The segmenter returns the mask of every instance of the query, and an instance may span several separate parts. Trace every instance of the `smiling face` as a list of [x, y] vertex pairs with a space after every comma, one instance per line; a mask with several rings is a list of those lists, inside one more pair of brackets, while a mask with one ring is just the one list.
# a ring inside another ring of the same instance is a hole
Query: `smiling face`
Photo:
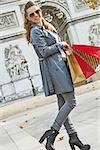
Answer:
[[42, 12], [40, 8], [38, 6], [34, 5], [34, 6], [29, 7], [26, 12], [27, 12], [27, 19], [33, 23], [36, 24], [40, 24], [42, 20]]

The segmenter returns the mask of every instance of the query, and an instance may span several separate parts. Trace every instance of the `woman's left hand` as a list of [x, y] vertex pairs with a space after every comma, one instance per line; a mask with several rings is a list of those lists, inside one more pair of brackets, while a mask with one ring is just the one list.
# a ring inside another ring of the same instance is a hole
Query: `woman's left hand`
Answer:
[[68, 44], [64, 41], [62, 42], [60, 43], [62, 43], [64, 47], [64, 50], [68, 56], [69, 55], [71, 54], [73, 50], [69, 44]]

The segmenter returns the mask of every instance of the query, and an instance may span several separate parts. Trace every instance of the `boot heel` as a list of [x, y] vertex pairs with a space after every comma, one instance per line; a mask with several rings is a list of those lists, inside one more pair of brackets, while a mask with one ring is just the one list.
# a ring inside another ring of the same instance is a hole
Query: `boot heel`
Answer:
[[52, 128], [51, 129], [46, 131], [41, 138], [40, 137], [39, 143], [44, 143], [42, 142], [46, 139], [47, 140], [46, 143], [45, 148], [48, 150], [55, 150], [53, 147], [53, 146], [55, 139], [59, 132], [56, 130]]
[[75, 147], [73, 143], [69, 142], [70, 146], [72, 150], [75, 150]]
[[45, 134], [40, 138], [39, 143], [43, 143], [43, 142], [47, 137], [47, 135]]
[[39, 142], [42, 143], [43, 143], [44, 140], [49, 136], [50, 136], [51, 132], [51, 130], [47, 130], [40, 139]]

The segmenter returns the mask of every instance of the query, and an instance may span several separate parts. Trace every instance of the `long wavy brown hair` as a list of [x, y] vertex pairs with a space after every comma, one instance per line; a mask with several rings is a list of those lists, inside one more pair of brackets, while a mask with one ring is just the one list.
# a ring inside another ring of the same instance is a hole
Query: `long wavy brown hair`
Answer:
[[[37, 5], [31, 1], [30, 1], [26, 3], [24, 9], [24, 28], [26, 31], [26, 38], [29, 44], [30, 42], [30, 35], [31, 27], [33, 23], [28, 20], [27, 17], [27, 9], [31, 7], [32, 6]], [[45, 28], [46, 29], [50, 30], [51, 31], [55, 31], [56, 33], [56, 30], [54, 26], [50, 23], [48, 22], [43, 18], [42, 20], [43, 24], [43, 25]]]

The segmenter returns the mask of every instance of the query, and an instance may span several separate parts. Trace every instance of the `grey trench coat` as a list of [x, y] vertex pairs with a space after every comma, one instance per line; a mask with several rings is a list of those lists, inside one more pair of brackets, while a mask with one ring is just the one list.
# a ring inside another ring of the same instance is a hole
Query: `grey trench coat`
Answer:
[[42, 79], [45, 95], [46, 96], [48, 96], [54, 94], [59, 94], [67, 92], [71, 92], [75, 89], [73, 89], [73, 85], [66, 65], [63, 59], [61, 54], [60, 49], [63, 49], [63, 46], [61, 42], [57, 43], [55, 37], [50, 34], [47, 30], [43, 29], [44, 28], [38, 25], [33, 24], [31, 30], [30, 34], [31, 42], [37, 54], [38, 55], [40, 68]]

